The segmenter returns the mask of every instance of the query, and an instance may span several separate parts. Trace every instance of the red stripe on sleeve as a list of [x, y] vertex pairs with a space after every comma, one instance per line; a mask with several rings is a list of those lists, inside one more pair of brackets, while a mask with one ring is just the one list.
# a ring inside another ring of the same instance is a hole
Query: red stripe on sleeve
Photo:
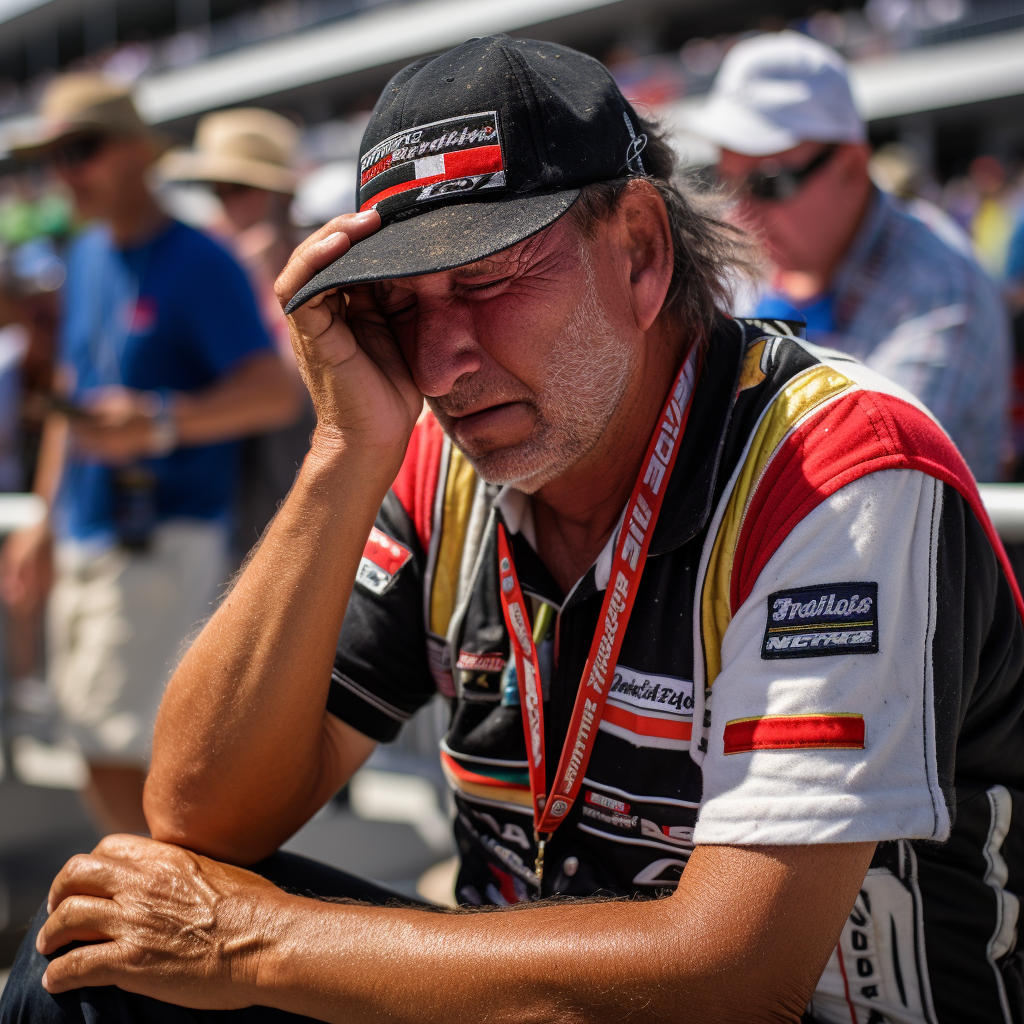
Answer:
[[413, 431], [404, 461], [392, 489], [412, 521], [423, 551], [428, 551], [432, 533], [434, 505], [438, 482], [441, 454], [445, 436], [433, 415], [428, 413], [419, 420]]
[[952, 441], [929, 416], [907, 401], [882, 393], [856, 390], [828, 404], [791, 434], [766, 468], [747, 509], [734, 557], [730, 588], [730, 602], [733, 614], [749, 596], [761, 571], [788, 535], [816, 506], [844, 486], [872, 472], [898, 468], [917, 470], [952, 486], [966, 500], [982, 526], [1001, 565], [1019, 612], [1024, 619], [1024, 601], [1002, 544], [985, 509], [972, 474]]
[[865, 725], [863, 716], [856, 714], [811, 714], [787, 716], [771, 716], [734, 720], [727, 723], [724, 732], [724, 754], [731, 754], [763, 750], [802, 749], [863, 749], [865, 745]]

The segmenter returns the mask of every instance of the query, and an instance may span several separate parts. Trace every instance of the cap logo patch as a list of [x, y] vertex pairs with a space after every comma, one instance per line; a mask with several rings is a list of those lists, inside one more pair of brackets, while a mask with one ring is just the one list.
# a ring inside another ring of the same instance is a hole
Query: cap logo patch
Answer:
[[776, 592], [767, 598], [767, 621], [760, 657], [766, 660], [785, 658], [816, 657], [835, 655], [878, 653], [877, 582], [861, 582], [857, 583], [838, 583]]
[[441, 120], [394, 134], [371, 149], [360, 159], [359, 210], [378, 208], [383, 216], [415, 204], [479, 190], [504, 187], [506, 175], [496, 111], [488, 111]]

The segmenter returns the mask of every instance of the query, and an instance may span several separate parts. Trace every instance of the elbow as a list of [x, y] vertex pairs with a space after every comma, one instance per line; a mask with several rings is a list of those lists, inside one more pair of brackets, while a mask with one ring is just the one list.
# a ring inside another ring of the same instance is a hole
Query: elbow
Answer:
[[193, 801], [177, 787], [163, 785], [159, 776], [152, 772], [146, 782], [143, 795], [143, 809], [152, 839], [177, 846], [217, 860], [243, 866], [255, 863], [274, 852], [275, 847], [265, 849], [233, 821], [229, 813], [221, 813], [223, 809], [210, 806], [202, 801]]

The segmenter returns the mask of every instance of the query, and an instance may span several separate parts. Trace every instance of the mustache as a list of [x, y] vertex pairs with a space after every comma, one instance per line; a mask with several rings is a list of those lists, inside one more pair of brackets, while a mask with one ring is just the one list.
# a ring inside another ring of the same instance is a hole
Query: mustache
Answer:
[[470, 411], [515, 402], [537, 405], [537, 396], [520, 381], [513, 379], [498, 380], [483, 378], [478, 372], [457, 379], [450, 390], [445, 395], [428, 398], [428, 403], [434, 412], [450, 418], [458, 418]]

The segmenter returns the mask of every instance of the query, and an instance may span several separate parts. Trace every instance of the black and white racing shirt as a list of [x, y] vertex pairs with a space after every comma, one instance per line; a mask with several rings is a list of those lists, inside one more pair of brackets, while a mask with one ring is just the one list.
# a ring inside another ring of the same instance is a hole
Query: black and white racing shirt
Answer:
[[[1024, 639], [1019, 592], [963, 460], [930, 415], [908, 395], [852, 359], [767, 330], [772, 325], [723, 319], [710, 342], [580, 798], [548, 846], [542, 893], [657, 895], [675, 886], [695, 843], [780, 844], [878, 841], [878, 851], [809, 1010], [819, 1022], [1024, 1022], [1024, 969], [1015, 948], [1024, 854]], [[440, 755], [458, 807], [455, 826], [462, 862], [456, 892], [464, 903], [512, 903], [537, 893], [525, 743], [498, 591], [496, 523], [505, 522], [525, 597], [558, 613], [540, 647], [550, 771], [561, 748], [610, 571], [612, 543], [566, 595], [534, 552], [530, 500], [482, 484], [428, 415], [416, 427], [406, 460], [368, 541], [337, 648], [328, 710], [367, 735], [385, 743], [438, 690], [451, 701], [452, 719]]]

